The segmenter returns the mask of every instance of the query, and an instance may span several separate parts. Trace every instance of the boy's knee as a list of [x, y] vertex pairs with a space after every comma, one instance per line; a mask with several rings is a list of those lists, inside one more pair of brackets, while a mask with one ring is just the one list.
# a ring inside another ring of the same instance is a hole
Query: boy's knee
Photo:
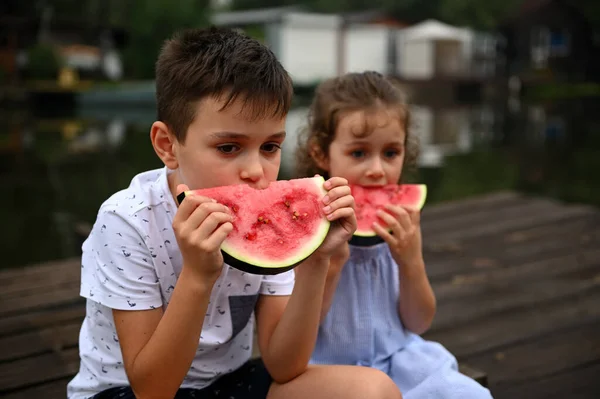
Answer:
[[363, 384], [359, 384], [361, 388], [356, 396], [357, 398], [382, 399], [401, 399], [402, 397], [401, 393], [398, 387], [388, 375], [381, 371], [371, 368], [365, 368]]

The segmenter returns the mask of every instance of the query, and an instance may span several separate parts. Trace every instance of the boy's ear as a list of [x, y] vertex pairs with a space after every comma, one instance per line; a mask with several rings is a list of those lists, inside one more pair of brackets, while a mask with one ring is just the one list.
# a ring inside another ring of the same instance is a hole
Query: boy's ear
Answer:
[[329, 159], [327, 155], [322, 150], [318, 144], [313, 141], [309, 146], [309, 151], [310, 155], [314, 161], [317, 166], [324, 171], [329, 172]]
[[176, 154], [177, 150], [176, 148], [178, 143], [176, 138], [165, 123], [160, 121], [157, 121], [152, 124], [150, 134], [153, 147], [157, 155], [168, 168], [173, 170], [178, 167], [178, 163]]

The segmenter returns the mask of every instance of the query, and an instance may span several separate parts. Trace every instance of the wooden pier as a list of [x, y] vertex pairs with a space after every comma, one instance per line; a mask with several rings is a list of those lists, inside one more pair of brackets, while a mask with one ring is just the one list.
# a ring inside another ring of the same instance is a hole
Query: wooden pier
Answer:
[[[562, 204], [548, 199], [527, 197], [508, 192], [426, 207], [422, 214], [427, 267], [438, 300], [438, 311], [432, 329], [425, 334], [425, 338], [439, 341], [457, 356], [461, 365], [485, 372], [489, 386], [495, 398], [543, 398], [600, 399], [600, 210], [586, 206]], [[0, 271], [0, 395], [4, 399], [26, 398], [64, 398], [66, 384], [78, 368], [77, 340], [81, 321], [84, 316], [84, 302], [78, 295], [80, 266], [79, 258], [15, 270]]]

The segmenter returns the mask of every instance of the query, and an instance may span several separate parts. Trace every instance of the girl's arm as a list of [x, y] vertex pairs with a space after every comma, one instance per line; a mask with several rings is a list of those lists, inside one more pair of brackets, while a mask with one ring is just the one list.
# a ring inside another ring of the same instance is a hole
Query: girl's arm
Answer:
[[400, 317], [406, 328], [419, 335], [428, 330], [433, 320], [436, 310], [436, 300], [426, 272], [422, 251], [422, 236], [420, 224], [420, 212], [391, 205], [386, 205], [386, 211], [380, 210], [378, 214], [392, 232], [385, 228], [377, 222], [373, 226], [374, 230], [388, 243], [393, 258], [399, 268], [400, 294], [398, 309]]
[[430, 327], [436, 312], [436, 299], [425, 270], [425, 265], [422, 258], [413, 264], [399, 265], [400, 294], [398, 306], [399, 315], [405, 327], [416, 334], [420, 335], [427, 331]]
[[349, 257], [349, 248], [347, 243], [342, 246], [340, 251], [332, 256], [329, 266], [326, 281], [320, 320], [322, 322], [327, 315], [333, 301], [333, 299], [339, 280], [341, 271]]

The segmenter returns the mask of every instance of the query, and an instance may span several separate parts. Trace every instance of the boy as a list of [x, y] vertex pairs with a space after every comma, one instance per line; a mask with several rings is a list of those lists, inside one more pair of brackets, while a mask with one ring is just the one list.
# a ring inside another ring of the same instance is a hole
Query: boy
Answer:
[[[226, 266], [218, 249], [232, 227], [225, 207], [204, 197], [187, 197], [178, 208], [174, 197], [183, 190], [242, 183], [263, 189], [278, 176], [286, 115], [291, 104], [292, 86], [289, 76], [267, 47], [231, 30], [212, 29], [187, 31], [166, 42], [157, 62], [156, 75], [158, 119], [152, 126], [150, 135], [154, 149], [166, 167], [137, 174], [128, 188], [113, 195], [100, 208], [92, 233], [83, 245], [81, 295], [87, 298], [87, 314], [80, 333], [80, 371], [68, 386], [68, 398], [266, 398], [401, 398], [398, 390], [385, 374], [363, 367], [333, 366], [307, 366], [316, 338], [323, 298], [331, 298], [329, 262], [335, 249], [350, 237], [356, 226], [351, 193], [344, 179], [332, 178], [325, 185], [324, 211], [334, 222], [326, 241], [312, 256], [292, 271], [274, 276], [251, 275]], [[262, 362], [250, 362], [255, 313]]]

